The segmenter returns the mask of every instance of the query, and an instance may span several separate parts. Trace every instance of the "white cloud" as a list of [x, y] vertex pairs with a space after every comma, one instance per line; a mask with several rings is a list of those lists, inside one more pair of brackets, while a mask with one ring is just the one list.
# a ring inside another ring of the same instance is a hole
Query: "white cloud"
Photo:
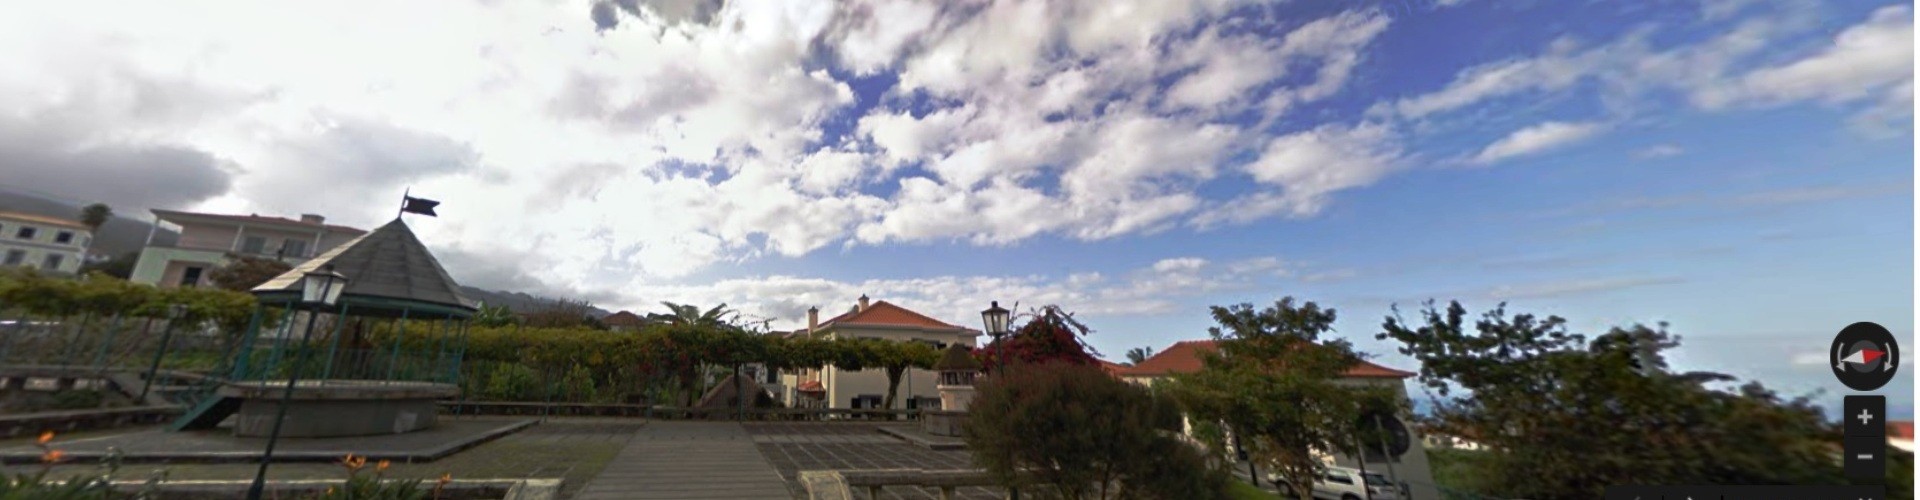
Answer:
[[1645, 160], [1671, 157], [1680, 155], [1685, 153], [1685, 150], [1679, 146], [1671, 144], [1659, 144], [1640, 149], [1634, 151], [1631, 156], [1636, 159]]
[[1206, 259], [1194, 257], [1186, 257], [1182, 258], [1171, 258], [1158, 261], [1152, 266], [1153, 270], [1164, 273], [1197, 271], [1208, 263]]
[[1400, 156], [1399, 146], [1388, 127], [1374, 122], [1350, 127], [1326, 125], [1310, 130], [1282, 136], [1269, 141], [1258, 158], [1243, 168], [1264, 190], [1219, 205], [1196, 217], [1193, 223], [1202, 228], [1223, 224], [1245, 223], [1279, 213], [1297, 216], [1311, 215], [1321, 210], [1333, 192], [1369, 185], [1383, 177], [1393, 169]]
[[1784, 64], [1757, 69], [1739, 78], [1738, 88], [1729, 99], [1774, 102], [1804, 100], [1820, 100], [1828, 102], [1843, 102], [1876, 96], [1876, 91], [1912, 82], [1914, 51], [1912, 14], [1910, 6], [1897, 5], [1878, 9], [1864, 22], [1846, 29], [1834, 37], [1832, 44], [1816, 54]]
[[1576, 122], [1548, 121], [1517, 130], [1487, 146], [1470, 160], [1478, 164], [1489, 164], [1516, 157], [1535, 154], [1566, 146], [1593, 138], [1605, 128], [1604, 124], [1592, 122]]

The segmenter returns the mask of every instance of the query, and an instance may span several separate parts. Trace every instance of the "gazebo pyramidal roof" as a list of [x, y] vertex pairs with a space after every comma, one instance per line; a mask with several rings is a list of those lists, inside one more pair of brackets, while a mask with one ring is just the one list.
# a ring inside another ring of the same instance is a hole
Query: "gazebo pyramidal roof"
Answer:
[[404, 310], [466, 318], [478, 309], [475, 302], [463, 295], [459, 286], [405, 223], [397, 219], [311, 259], [252, 289], [252, 293], [268, 301], [278, 297], [299, 297], [304, 274], [330, 265], [333, 271], [349, 278], [339, 301], [356, 315], [400, 315]]

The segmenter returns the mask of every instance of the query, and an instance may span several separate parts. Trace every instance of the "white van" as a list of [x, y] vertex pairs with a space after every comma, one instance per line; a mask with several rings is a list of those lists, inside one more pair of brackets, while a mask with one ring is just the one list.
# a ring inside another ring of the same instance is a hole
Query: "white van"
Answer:
[[[1384, 475], [1371, 471], [1363, 473], [1356, 469], [1344, 467], [1327, 466], [1312, 486], [1312, 495], [1315, 499], [1336, 500], [1398, 500], [1406, 497], [1400, 488], [1392, 484]], [[1269, 473], [1268, 479], [1285, 494], [1292, 492], [1286, 482], [1276, 474]], [[1365, 477], [1364, 486], [1360, 479]]]

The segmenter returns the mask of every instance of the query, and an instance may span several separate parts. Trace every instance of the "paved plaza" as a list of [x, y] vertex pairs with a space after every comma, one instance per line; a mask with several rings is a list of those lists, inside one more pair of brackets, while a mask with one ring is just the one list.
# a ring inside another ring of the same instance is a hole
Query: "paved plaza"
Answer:
[[[804, 498], [804, 490], [798, 481], [798, 472], [806, 470], [841, 470], [913, 468], [935, 470], [973, 469], [970, 453], [964, 450], [935, 450], [879, 432], [882, 424], [854, 423], [797, 422], [793, 423], [747, 423], [742, 425], [753, 438], [760, 452], [779, 472], [796, 498]], [[884, 499], [938, 499], [938, 490], [931, 488], [894, 487], [883, 490]], [[999, 499], [1005, 497], [1004, 492], [982, 487], [956, 489], [956, 499]], [[854, 491], [854, 498], [869, 498], [866, 491]]]
[[[805, 499], [805, 490], [797, 480], [800, 470], [923, 469], [971, 469], [970, 456], [965, 450], [936, 450], [880, 432], [888, 424], [825, 422], [762, 423], [651, 421], [629, 418], [552, 418], [525, 429], [433, 461], [394, 464], [387, 477], [430, 479], [445, 473], [464, 479], [562, 479], [561, 498], [584, 499]], [[130, 463], [121, 468], [120, 478], [141, 478], [164, 471], [169, 479], [251, 479], [255, 466], [251, 463], [173, 463]], [[94, 446], [88, 443], [127, 441], [130, 437], [167, 437], [157, 428], [65, 434], [54, 445], [62, 449]], [[343, 476], [340, 467], [326, 463], [284, 463], [271, 468], [270, 479], [335, 479]], [[881, 497], [888, 499], [936, 499], [938, 490], [892, 486]], [[445, 418], [458, 427], [496, 427], [520, 420], [495, 417]], [[957, 499], [1004, 499], [1003, 491], [977, 487], [956, 490]], [[55, 476], [94, 470], [96, 462], [76, 461], [55, 468]], [[31, 438], [0, 440], [0, 448], [25, 446]], [[854, 491], [854, 498], [868, 499], [867, 491]]]

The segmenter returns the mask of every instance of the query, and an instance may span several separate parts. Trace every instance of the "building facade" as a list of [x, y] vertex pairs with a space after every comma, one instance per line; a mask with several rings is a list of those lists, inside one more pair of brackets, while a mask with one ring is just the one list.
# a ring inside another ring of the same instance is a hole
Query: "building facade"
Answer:
[[147, 246], [143, 249], [131, 275], [131, 281], [163, 287], [200, 286], [209, 282], [209, 275], [214, 269], [226, 264], [232, 254], [280, 260], [295, 266], [367, 232], [356, 228], [326, 224], [320, 215], [304, 214], [299, 220], [253, 215], [232, 215], [185, 212], [154, 209], [155, 229], [163, 222], [179, 227], [180, 238], [173, 246], [155, 246], [150, 236]]
[[[1410, 444], [1407, 452], [1395, 458], [1372, 452], [1364, 453], [1365, 457], [1357, 457], [1350, 453], [1319, 453], [1327, 465], [1355, 468], [1380, 473], [1408, 486], [1414, 498], [1440, 498], [1425, 451], [1422, 437], [1414, 426], [1407, 424], [1411, 416], [1404, 411], [1392, 418], [1396, 422], [1382, 422], [1381, 425], [1394, 425], [1406, 430]], [[1175, 374], [1198, 372], [1203, 366], [1201, 354], [1218, 349], [1214, 340], [1177, 342], [1134, 366], [1111, 370], [1123, 380], [1151, 388], [1157, 382]], [[1389, 368], [1357, 359], [1338, 382], [1346, 384], [1381, 387], [1392, 391], [1407, 410], [1411, 407], [1405, 381], [1416, 373]]]
[[[970, 348], [976, 347], [977, 331], [948, 323], [885, 301], [873, 301], [862, 295], [854, 308], [843, 314], [821, 322], [817, 308], [809, 311], [808, 328], [791, 334], [824, 339], [853, 338], [873, 338], [904, 342], [922, 342], [941, 350], [956, 343]], [[848, 371], [828, 366], [815, 369], [806, 369], [780, 375], [778, 399], [793, 407], [852, 409], [880, 409], [888, 389], [888, 380], [883, 369]], [[901, 378], [894, 409], [936, 408], [940, 406], [936, 371], [908, 368]]]
[[77, 273], [84, 260], [85, 253], [91, 243], [92, 233], [85, 225], [77, 221], [37, 215], [9, 212], [0, 212], [0, 266], [13, 267], [27, 267], [55, 273]]

